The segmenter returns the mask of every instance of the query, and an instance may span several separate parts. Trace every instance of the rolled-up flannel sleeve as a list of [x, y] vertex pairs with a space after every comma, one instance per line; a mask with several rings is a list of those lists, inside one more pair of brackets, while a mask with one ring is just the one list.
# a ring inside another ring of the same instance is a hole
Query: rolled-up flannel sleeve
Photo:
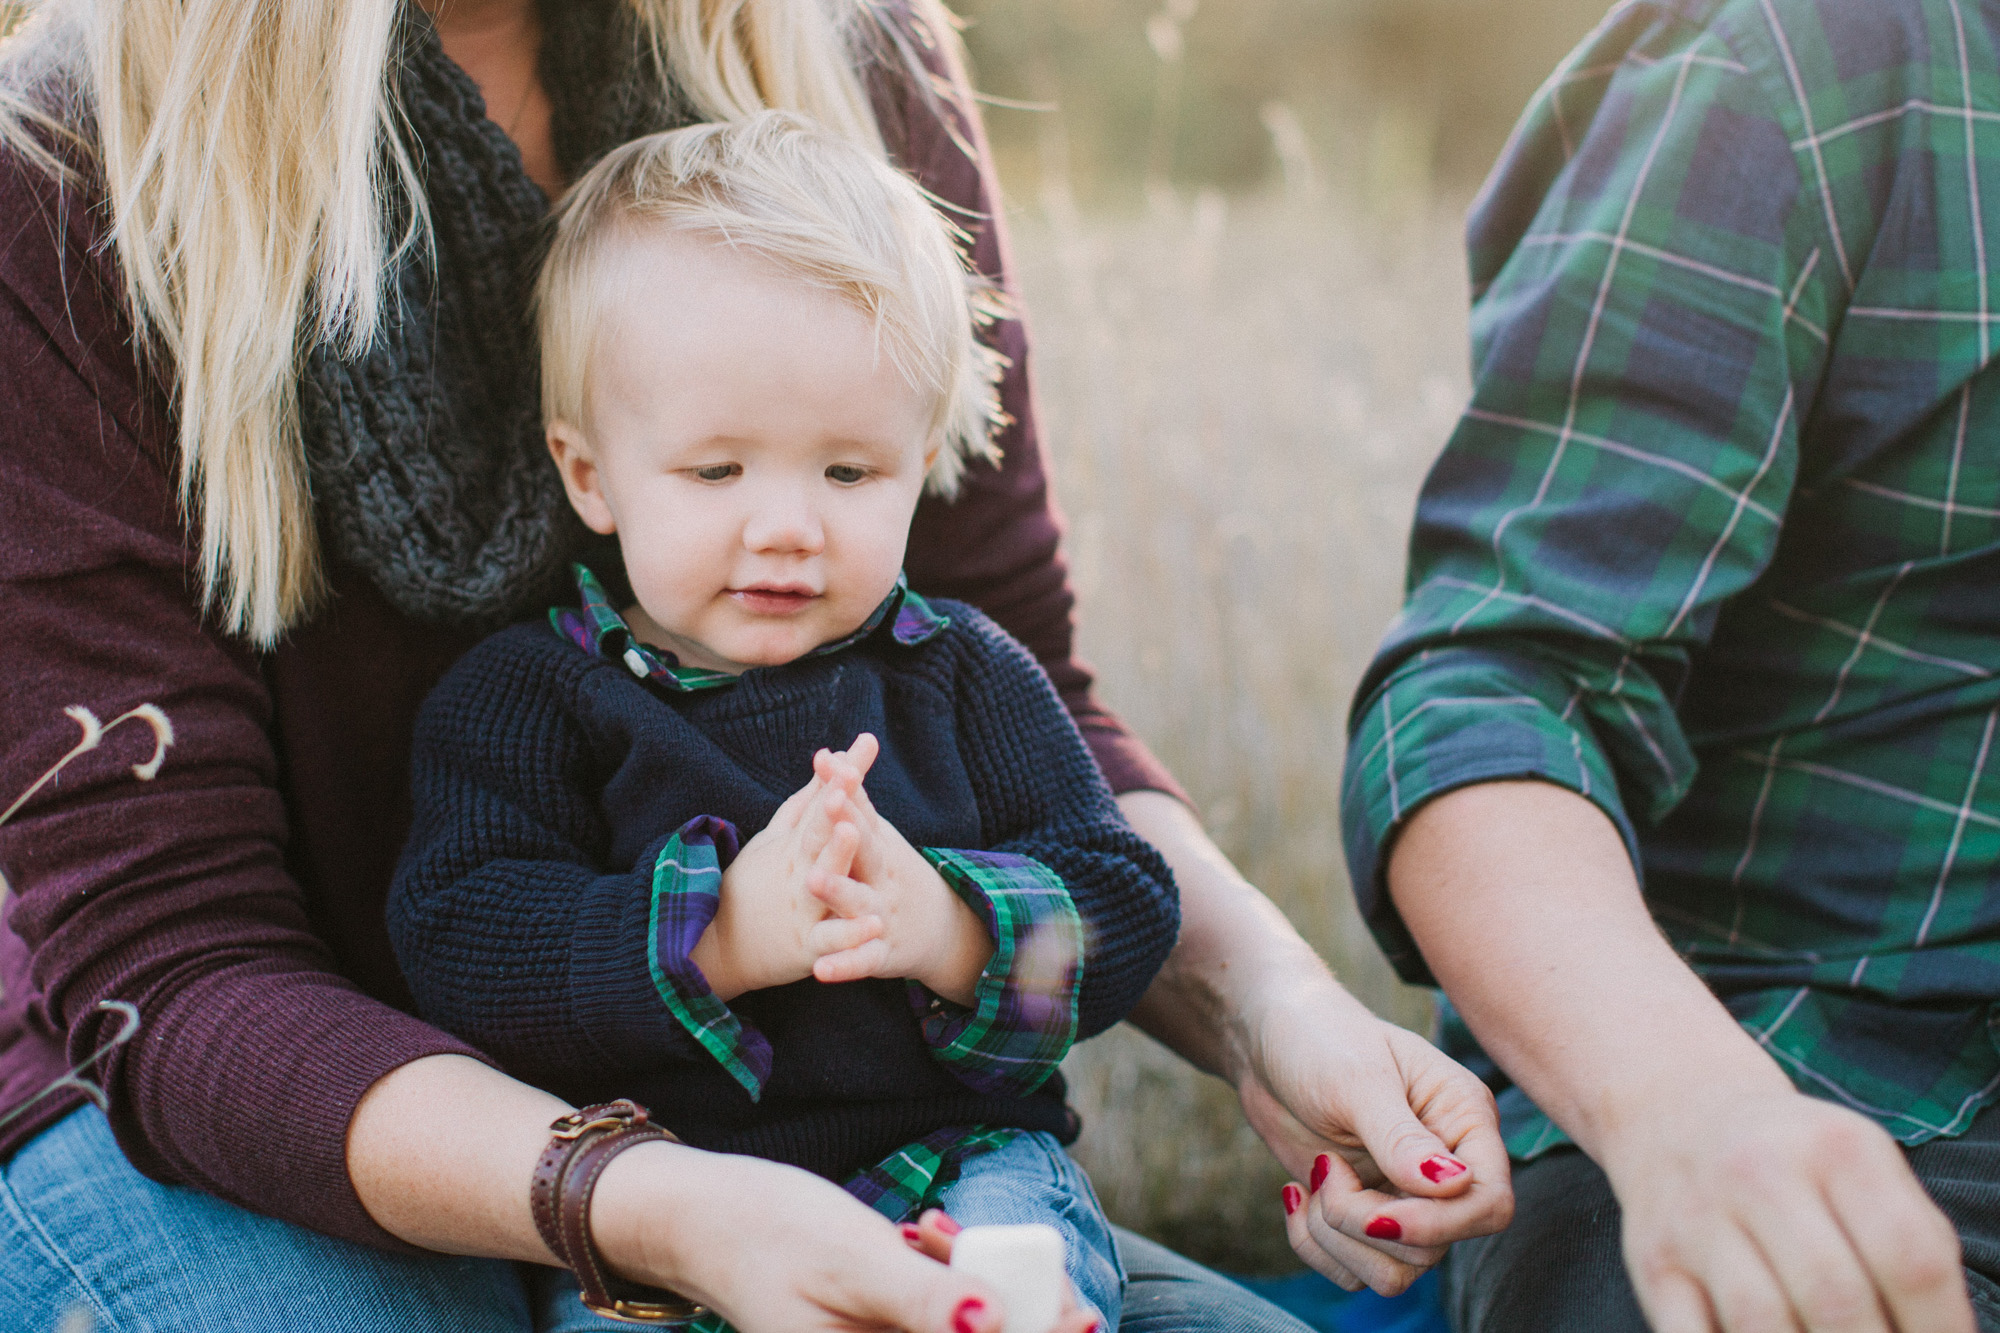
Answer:
[[[979, 814], [981, 853], [932, 853], [934, 863], [982, 917], [995, 910], [996, 950], [1008, 931], [1020, 940], [1034, 933], [1036, 946], [1013, 954], [1010, 974], [1017, 991], [1026, 981], [1050, 1003], [1016, 1008], [1022, 1020], [1044, 1024], [1052, 1047], [1093, 1035], [1123, 1018], [1145, 991], [1177, 939], [1180, 903], [1171, 873], [1157, 851], [1130, 828], [1048, 678], [1025, 649], [969, 606], [950, 610], [963, 655], [956, 683], [955, 726]], [[1080, 976], [1071, 987], [1062, 955], [1071, 937], [1061, 909], [1066, 900], [1077, 918]]]
[[1542, 91], [1472, 217], [1474, 394], [1420, 495], [1410, 548], [1408, 598], [1356, 695], [1344, 785], [1344, 833], [1356, 895], [1377, 938], [1406, 980], [1428, 984], [1430, 974], [1385, 889], [1386, 854], [1403, 822], [1432, 797], [1475, 782], [1526, 778], [1561, 784], [1598, 804], [1638, 856], [1634, 821], [1661, 819], [1689, 788], [1696, 762], [1673, 704], [1696, 649], [1710, 638], [1724, 602], [1750, 585], [1770, 562], [1799, 471], [1799, 438], [1846, 289], [1815, 185], [1798, 167], [1788, 105], [1717, 37], [1640, 6], [1620, 11]]
[[1084, 942], [1080, 915], [1060, 876], [1032, 857], [1005, 853], [926, 848], [922, 853], [956, 894], [979, 916], [995, 943], [994, 952], [977, 983], [970, 1007], [944, 999], [911, 982], [911, 1001], [919, 1010], [923, 1034], [936, 1059], [974, 1090], [1023, 1096], [1035, 1090], [1055, 1071], [1076, 1037]]

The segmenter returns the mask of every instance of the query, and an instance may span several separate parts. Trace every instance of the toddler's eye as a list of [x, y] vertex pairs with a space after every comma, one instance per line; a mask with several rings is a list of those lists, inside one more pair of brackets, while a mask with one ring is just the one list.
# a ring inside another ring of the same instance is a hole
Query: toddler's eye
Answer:
[[709, 482], [720, 482], [739, 474], [741, 470], [739, 465], [732, 463], [718, 463], [689, 469], [691, 475], [699, 480]]
[[865, 479], [869, 473], [866, 468], [855, 465], [836, 464], [828, 467], [825, 473], [827, 478], [843, 485], [855, 484]]

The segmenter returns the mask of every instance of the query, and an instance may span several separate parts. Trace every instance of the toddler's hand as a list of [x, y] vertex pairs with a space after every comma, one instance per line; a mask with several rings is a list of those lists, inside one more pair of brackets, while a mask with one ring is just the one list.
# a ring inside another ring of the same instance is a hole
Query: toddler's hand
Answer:
[[811, 971], [822, 982], [842, 982], [871, 977], [916, 979], [937, 994], [961, 1004], [972, 1004], [975, 986], [993, 951], [993, 942], [980, 918], [951, 890], [937, 870], [873, 807], [860, 781], [879, 750], [874, 736], [862, 733], [846, 753], [821, 752], [815, 759], [816, 780], [826, 794], [819, 801], [834, 825], [826, 842], [830, 853], [807, 873], [806, 890], [832, 914], [809, 934], [816, 958]]
[[866, 923], [829, 919], [828, 908], [807, 890], [808, 877], [816, 872], [823, 877], [845, 876], [851, 868], [855, 842], [853, 829], [836, 838], [836, 813], [846, 809], [849, 789], [857, 790], [875, 756], [873, 747], [860, 757], [845, 752], [830, 780], [820, 773], [785, 801], [764, 829], [751, 838], [723, 874], [717, 913], [690, 955], [718, 997], [726, 1001], [741, 993], [794, 982], [813, 974], [815, 960], [830, 950], [850, 949], [869, 937]]

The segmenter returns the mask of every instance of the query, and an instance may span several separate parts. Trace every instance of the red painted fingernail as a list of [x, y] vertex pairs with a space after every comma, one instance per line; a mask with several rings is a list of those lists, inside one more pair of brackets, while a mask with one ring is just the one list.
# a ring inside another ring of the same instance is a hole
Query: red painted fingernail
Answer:
[[949, 1236], [955, 1236], [964, 1229], [948, 1214], [937, 1210], [935, 1224], [940, 1231]]
[[1420, 1170], [1427, 1180], [1436, 1182], [1453, 1178], [1469, 1169], [1464, 1163], [1449, 1155], [1439, 1154], [1426, 1159], [1420, 1166]]
[[1329, 1155], [1322, 1153], [1315, 1158], [1310, 1177], [1310, 1190], [1316, 1194], [1327, 1178], [1330, 1171], [1330, 1160]]
[[1086, 1326], [1084, 1333], [1102, 1333], [1103, 1326], [1101, 1321], [1093, 1319], [1090, 1324]]
[[973, 1320], [986, 1309], [984, 1302], [976, 1297], [968, 1297], [956, 1307], [953, 1317], [953, 1325], [954, 1333], [979, 1333]]
[[919, 1242], [921, 1238], [920, 1228], [914, 1224], [905, 1223], [900, 1226], [901, 1235], [905, 1241], [913, 1244]]
[[1399, 1240], [1402, 1235], [1402, 1228], [1395, 1219], [1387, 1217], [1376, 1217], [1365, 1226], [1365, 1233], [1369, 1238], [1385, 1240]]
[[1304, 1194], [1296, 1184], [1286, 1183], [1281, 1192], [1282, 1198], [1286, 1213], [1289, 1216], [1297, 1212], [1303, 1202]]

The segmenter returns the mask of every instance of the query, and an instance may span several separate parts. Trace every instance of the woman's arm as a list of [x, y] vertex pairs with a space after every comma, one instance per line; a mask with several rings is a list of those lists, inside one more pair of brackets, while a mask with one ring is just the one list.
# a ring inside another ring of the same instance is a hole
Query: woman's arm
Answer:
[[[912, 1249], [892, 1224], [826, 1181], [787, 1165], [650, 1143], [624, 1152], [607, 1169], [593, 1197], [592, 1227], [602, 1254], [621, 1277], [673, 1289], [719, 1310], [746, 1333], [841, 1333], [886, 1327], [923, 1333], [998, 1333], [1005, 1311], [994, 1292]], [[387, 1232], [426, 1249], [548, 1263], [552, 1258], [532, 1224], [527, 1186], [554, 1119], [569, 1107], [474, 1060], [442, 1055], [406, 1065], [376, 1083], [358, 1105], [347, 1139], [348, 1167], [364, 1205]], [[1087, 1333], [1087, 1318], [1072, 1314], [1059, 1333]]]
[[[1193, 1063], [1234, 1083], [1251, 1123], [1299, 1183], [1324, 1178], [1289, 1223], [1294, 1247], [1306, 1261], [1349, 1289], [1365, 1284], [1393, 1295], [1438, 1260], [1449, 1241], [1503, 1229], [1512, 1215], [1512, 1195], [1491, 1096], [1481, 1082], [1419, 1037], [1374, 1016], [1345, 989], [1272, 903], [1239, 875], [1183, 803], [1156, 791], [1137, 791], [1118, 798], [1128, 821], [1166, 857], [1180, 889], [1182, 927], [1178, 944], [1130, 1019]], [[1367, 1226], [1380, 1217], [1396, 1221], [1401, 1242], [1368, 1238]], [[1449, 1174], [1439, 1155], [1470, 1168]]]
[[1674, 952], [1649, 917], [1620, 834], [1597, 806], [1567, 790], [1537, 781], [1464, 787], [1436, 798], [1409, 819], [1389, 860], [1389, 891], [1430, 966], [1486, 1050], [1607, 1173], [1623, 1210], [1626, 1254], [1641, 1304], [1660, 1333], [1766, 1326], [1947, 1331], [1973, 1328], [1954, 1234], [1883, 1129], [1850, 1110], [1802, 1095]]
[[139, 365], [109, 262], [96, 246], [97, 196], [82, 184], [66, 188], [0, 154], [0, 419], [0, 782], [10, 801], [77, 738], [64, 707], [82, 704], [104, 719], [149, 702], [171, 717], [177, 740], [153, 782], [132, 777], [137, 738], [122, 730], [68, 769], [0, 830], [0, 858], [14, 891], [5, 923], [26, 948], [0, 950], [9, 1000], [28, 1010], [24, 1025], [0, 1036], [14, 1064], [53, 1031], [67, 1043], [70, 1061], [84, 1061], [103, 1039], [98, 1001], [115, 998], [138, 1008], [140, 1036], [96, 1068], [120, 1147], [145, 1173], [365, 1244], [394, 1245], [359, 1204], [345, 1172], [342, 1137], [354, 1104], [383, 1073], [423, 1055], [467, 1050], [462, 1044], [366, 996], [336, 968], [284, 863], [288, 821], [271, 740], [271, 703], [257, 658], [207, 625], [193, 602], [195, 541], [178, 516], [174, 427], [163, 386]]

